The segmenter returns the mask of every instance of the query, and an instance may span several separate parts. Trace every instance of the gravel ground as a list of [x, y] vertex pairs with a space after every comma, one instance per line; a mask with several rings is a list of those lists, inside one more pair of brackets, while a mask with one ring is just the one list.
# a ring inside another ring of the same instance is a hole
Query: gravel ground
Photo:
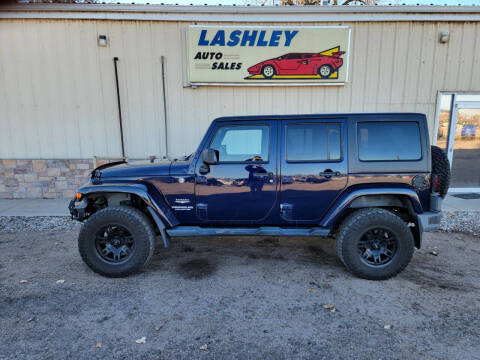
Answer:
[[476, 211], [467, 211], [445, 212], [444, 210], [441, 223], [441, 230], [451, 232], [459, 232], [472, 234], [476, 236], [480, 236], [480, 212]]
[[63, 217], [55, 216], [49, 217], [45, 216], [39, 217], [11, 216], [0, 216], [0, 233], [13, 233], [23, 231], [56, 231], [60, 230], [69, 231], [78, 230], [81, 225], [79, 222], [73, 220], [69, 217], [65, 216]]
[[[480, 359], [480, 271], [479, 266], [480, 238], [467, 234], [438, 232], [426, 234], [423, 248], [415, 252], [412, 262], [403, 273], [390, 281], [375, 282], [354, 278], [347, 272], [334, 254], [332, 240], [305, 238], [187, 238], [174, 241], [168, 250], [158, 247], [150, 265], [144, 272], [124, 279], [108, 279], [92, 273], [81, 260], [76, 247], [78, 226], [64, 218], [8, 219], [0, 218], [3, 231], [0, 235], [0, 359], [93, 359], [97, 358], [186, 359], [373, 359]], [[16, 232], [27, 228], [36, 230]]]

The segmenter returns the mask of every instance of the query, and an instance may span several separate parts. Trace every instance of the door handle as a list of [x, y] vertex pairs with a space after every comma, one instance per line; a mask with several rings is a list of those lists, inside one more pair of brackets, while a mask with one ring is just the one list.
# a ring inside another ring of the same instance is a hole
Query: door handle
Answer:
[[327, 178], [330, 178], [334, 176], [339, 176], [342, 174], [338, 171], [332, 171], [331, 169], [327, 169], [323, 172], [321, 172], [320, 171], [319, 176], [323, 176]]
[[210, 172], [210, 168], [209, 165], [203, 164], [199, 167], [199, 172], [201, 175], [205, 175], [209, 173]]
[[265, 173], [253, 173], [253, 177], [258, 178], [265, 178], [269, 176], [269, 174]]
[[261, 178], [272, 177], [275, 175], [271, 172], [267, 173], [253, 173], [253, 177]]
[[266, 173], [253, 173], [253, 177], [258, 178], [264, 178], [268, 176]]

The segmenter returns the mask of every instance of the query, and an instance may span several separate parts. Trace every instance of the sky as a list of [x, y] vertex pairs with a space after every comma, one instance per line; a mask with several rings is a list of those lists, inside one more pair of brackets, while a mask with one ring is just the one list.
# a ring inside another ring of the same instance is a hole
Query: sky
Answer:
[[[107, 0], [102, 1], [117, 3], [115, 2], [128, 3], [134, 2], [137, 4], [147, 3], [154, 4], [160, 4], [162, 3], [169, 4], [190, 5], [188, 4], [201, 5], [205, 4], [212, 5], [216, 5], [220, 4], [225, 5], [237, 4], [236, 5], [254, 4], [260, 1], [258, 0], [129, 0], [131, 1], [123, 0], [115, 0], [113, 1]], [[480, 6], [480, 0], [379, 0], [379, 4], [386, 4], [399, 5], [403, 4], [410, 5], [422, 4], [427, 5], [431, 4], [438, 5], [461, 5], [465, 6], [474, 5]], [[267, 5], [271, 5], [273, 1], [278, 4], [278, 0], [267, 0]], [[342, 0], [339, 0], [340, 3]]]

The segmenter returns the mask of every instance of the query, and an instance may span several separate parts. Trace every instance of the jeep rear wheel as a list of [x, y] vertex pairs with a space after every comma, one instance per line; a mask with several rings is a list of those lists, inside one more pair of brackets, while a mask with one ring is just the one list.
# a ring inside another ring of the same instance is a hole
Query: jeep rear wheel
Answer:
[[407, 225], [401, 218], [389, 211], [378, 208], [371, 208], [356, 211], [349, 215], [340, 226], [336, 240], [337, 252], [341, 260], [350, 272], [361, 278], [372, 280], [381, 280], [390, 278], [396, 275], [404, 269], [410, 261], [414, 250], [414, 240], [411, 232]]
[[79, 251], [84, 262], [95, 272], [108, 277], [122, 277], [127, 276], [141, 269], [147, 265], [154, 251], [155, 235], [151, 222], [142, 212], [135, 208], [124, 206], [104, 208], [91, 216], [84, 224], [80, 232], [78, 240]]

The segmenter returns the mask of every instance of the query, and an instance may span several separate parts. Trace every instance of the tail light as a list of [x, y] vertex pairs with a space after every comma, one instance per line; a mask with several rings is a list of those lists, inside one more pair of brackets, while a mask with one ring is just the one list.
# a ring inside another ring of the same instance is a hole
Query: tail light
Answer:
[[440, 190], [440, 179], [439, 175], [435, 174], [433, 174], [432, 177], [432, 192], [439, 192]]

